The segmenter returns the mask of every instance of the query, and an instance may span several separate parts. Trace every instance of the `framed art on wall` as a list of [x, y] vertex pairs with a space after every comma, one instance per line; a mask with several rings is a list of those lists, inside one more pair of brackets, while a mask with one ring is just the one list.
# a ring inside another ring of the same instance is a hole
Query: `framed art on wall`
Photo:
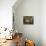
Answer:
[[34, 24], [34, 17], [32, 16], [23, 16], [23, 24]]

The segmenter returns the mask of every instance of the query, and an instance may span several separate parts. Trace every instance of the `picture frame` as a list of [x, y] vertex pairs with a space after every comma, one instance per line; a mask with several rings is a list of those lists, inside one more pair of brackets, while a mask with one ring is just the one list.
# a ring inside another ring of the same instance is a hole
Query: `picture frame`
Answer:
[[23, 16], [23, 24], [34, 24], [34, 16]]

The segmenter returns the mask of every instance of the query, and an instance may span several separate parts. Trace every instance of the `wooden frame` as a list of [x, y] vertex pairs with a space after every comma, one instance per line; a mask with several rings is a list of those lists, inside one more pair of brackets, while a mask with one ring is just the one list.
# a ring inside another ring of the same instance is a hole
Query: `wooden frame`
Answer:
[[32, 16], [23, 16], [23, 24], [34, 24], [34, 17]]

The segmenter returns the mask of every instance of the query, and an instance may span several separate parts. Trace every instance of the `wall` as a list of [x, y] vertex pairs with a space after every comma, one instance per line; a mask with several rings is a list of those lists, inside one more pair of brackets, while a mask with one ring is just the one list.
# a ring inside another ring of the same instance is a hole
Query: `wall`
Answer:
[[[15, 22], [15, 29], [19, 31], [17, 32], [22, 32], [23, 33], [23, 37], [26, 38], [34, 40], [36, 44], [36, 46], [41, 46], [41, 33], [40, 35], [41, 29], [41, 24], [40, 26], [41, 22], [41, 0], [24, 0], [16, 7], [18, 8], [14, 7], [13, 11], [14, 9], [14, 15], [15, 19], [14, 17], [15, 21], [14, 24]], [[24, 25], [23, 22], [23, 16], [34, 16], [34, 24], [32, 25]], [[15, 4], [14, 6], [16, 6]]]
[[46, 0], [42, 0], [41, 3], [41, 36], [42, 46], [46, 46]]
[[0, 27], [8, 27], [6, 28], [12, 29], [12, 7], [16, 1], [17, 0], [0, 0]]

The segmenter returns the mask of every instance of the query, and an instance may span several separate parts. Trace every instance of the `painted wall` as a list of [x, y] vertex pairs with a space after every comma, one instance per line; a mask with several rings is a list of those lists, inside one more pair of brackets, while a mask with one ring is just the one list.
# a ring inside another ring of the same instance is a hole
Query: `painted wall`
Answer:
[[[23, 37], [29, 39], [31, 39], [35, 41], [36, 46], [41, 46], [41, 33], [40, 35], [41, 29], [41, 0], [24, 0], [16, 7], [18, 8], [14, 7], [13, 11], [14, 9], [14, 15], [15, 19], [14, 17], [15, 21], [14, 24], [15, 22], [15, 29], [19, 31], [17, 32], [22, 32], [23, 33]], [[23, 22], [23, 16], [34, 16], [34, 24], [32, 25], [24, 25]], [[16, 6], [15, 4], [14, 6]]]
[[42, 46], [46, 46], [46, 0], [42, 0], [41, 3], [41, 36]]

